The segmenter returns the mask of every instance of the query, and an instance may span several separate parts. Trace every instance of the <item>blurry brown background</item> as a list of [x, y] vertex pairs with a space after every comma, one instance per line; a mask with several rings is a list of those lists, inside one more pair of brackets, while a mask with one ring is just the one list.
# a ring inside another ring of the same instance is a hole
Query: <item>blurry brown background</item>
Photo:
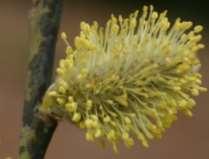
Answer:
[[[161, 141], [154, 141], [149, 149], [143, 149], [140, 145], [136, 145], [134, 149], [128, 150], [121, 146], [119, 155], [115, 155], [110, 148], [104, 150], [93, 143], [86, 142], [81, 131], [68, 123], [64, 122], [60, 124], [54, 136], [47, 153], [46, 159], [127, 159], [209, 159], [209, 93], [207, 92], [197, 98], [197, 107], [195, 110], [194, 117], [190, 119], [181, 116], [178, 121], [167, 132]], [[14, 159], [17, 159], [19, 134], [21, 123], [22, 108], [24, 95], [23, 91], [25, 80], [28, 46], [28, 12], [31, 7], [31, 0], [0, 0], [0, 159], [5, 159], [5, 157], [10, 156]], [[201, 70], [204, 76], [204, 86], [209, 87], [209, 40], [208, 36], [209, 30], [208, 12], [209, 8], [206, 2], [200, 0], [193, 2], [186, 3], [185, 1], [157, 0], [150, 1], [146, 0], [87, 0], [65, 0], [63, 16], [60, 30], [67, 32], [71, 40], [79, 31], [79, 22], [83, 20], [90, 22], [97, 19], [102, 25], [108, 18], [111, 13], [127, 15], [128, 13], [137, 9], [144, 4], [154, 4], [157, 10], [168, 9], [170, 18], [181, 17], [184, 19], [193, 21], [204, 25], [206, 29], [204, 33], [204, 41], [207, 46], [202, 52], [200, 56], [203, 66]], [[63, 57], [63, 50], [64, 46], [59, 38], [56, 55], [56, 65], [59, 58]]]

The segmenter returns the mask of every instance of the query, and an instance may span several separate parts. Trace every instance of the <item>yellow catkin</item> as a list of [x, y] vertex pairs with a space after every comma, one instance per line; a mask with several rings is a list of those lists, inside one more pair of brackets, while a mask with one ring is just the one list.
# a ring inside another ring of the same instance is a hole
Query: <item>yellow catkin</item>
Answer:
[[86, 130], [86, 140], [91, 141], [97, 140], [103, 143], [108, 142], [112, 144], [114, 151], [117, 151], [117, 144], [121, 139], [127, 147], [133, 146], [135, 142], [134, 139], [138, 139], [143, 147], [149, 147], [149, 141], [155, 138], [161, 138], [167, 128], [169, 128], [177, 118], [179, 111], [188, 116], [192, 116], [192, 110], [195, 105], [193, 96], [197, 96], [202, 92], [206, 91], [206, 88], [202, 87], [202, 77], [199, 71], [200, 62], [197, 56], [197, 52], [205, 46], [200, 42], [202, 38], [201, 32], [204, 28], [200, 25], [195, 25], [189, 21], [184, 21], [179, 18], [172, 24], [167, 17], [167, 10], [160, 13], [154, 10], [154, 6], [150, 6], [144, 6], [141, 11], [136, 11], [126, 18], [120, 15], [116, 16], [112, 15], [104, 27], [100, 27], [96, 21], [91, 24], [84, 22], [80, 24], [81, 30], [80, 35], [76, 36], [74, 40], [74, 48], [69, 45], [67, 34], [64, 32], [60, 35], [66, 45], [66, 57], [59, 62], [59, 66], [56, 70], [56, 78], [54, 82], [50, 87], [43, 99], [43, 103], [40, 111], [60, 119], [67, 119], [73, 122], [81, 128]]

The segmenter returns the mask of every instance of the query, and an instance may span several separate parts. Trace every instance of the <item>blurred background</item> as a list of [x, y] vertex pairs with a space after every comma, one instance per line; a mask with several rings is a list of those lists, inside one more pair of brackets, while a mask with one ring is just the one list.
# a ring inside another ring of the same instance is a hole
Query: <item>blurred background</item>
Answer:
[[[120, 152], [117, 156], [112, 152], [111, 148], [103, 149], [95, 144], [86, 141], [82, 132], [77, 128], [65, 122], [60, 123], [59, 127], [55, 133], [46, 155], [46, 159], [84, 159], [167, 159], [209, 159], [209, 92], [201, 94], [197, 99], [197, 106], [195, 110], [194, 117], [190, 119], [180, 116], [179, 120], [170, 128], [161, 140], [153, 141], [149, 149], [143, 149], [140, 145], [136, 145], [133, 149], [128, 150], [121, 145]], [[24, 89], [28, 48], [28, 14], [31, 7], [31, 0], [0, 0], [0, 159], [5, 159], [8, 155], [14, 159], [18, 159], [18, 148], [21, 123], [22, 110], [24, 95]], [[158, 11], [168, 9], [168, 13], [169, 19], [173, 19], [177, 17], [181, 17], [186, 20], [190, 20], [197, 24], [203, 24], [205, 29], [203, 40], [207, 47], [199, 54], [203, 65], [201, 71], [203, 75], [203, 85], [209, 89], [209, 26], [208, 13], [209, 7], [206, 2], [200, 0], [196, 1], [168, 0], [87, 0], [65, 0], [60, 31], [66, 31], [72, 41], [73, 37], [79, 33], [79, 22], [83, 20], [89, 22], [96, 20], [101, 24], [105, 23], [111, 13], [127, 15], [131, 12], [141, 7], [145, 4], [153, 4]], [[64, 56], [64, 45], [59, 37], [57, 48], [55, 66], [57, 65], [57, 60]]]

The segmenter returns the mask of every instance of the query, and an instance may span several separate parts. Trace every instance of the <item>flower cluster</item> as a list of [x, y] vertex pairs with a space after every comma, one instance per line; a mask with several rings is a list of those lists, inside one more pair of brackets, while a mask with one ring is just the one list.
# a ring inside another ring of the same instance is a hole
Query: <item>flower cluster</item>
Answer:
[[71, 47], [64, 32], [61, 37], [67, 45], [66, 52], [66, 58], [60, 61], [55, 82], [48, 90], [43, 100], [41, 111], [60, 119], [64, 118], [69, 120], [86, 130], [86, 139], [90, 141], [98, 140], [104, 142], [110, 142], [113, 146], [114, 150], [117, 150], [117, 143], [122, 140], [129, 147], [134, 145], [134, 140], [138, 138], [144, 147], [148, 147], [148, 141], [154, 138], [160, 138], [165, 131], [177, 119], [177, 115], [180, 111], [189, 116], [192, 116], [192, 109], [196, 103], [191, 96], [199, 96], [199, 92], [207, 90], [201, 86], [201, 75], [197, 72], [199, 71], [200, 63], [197, 57], [197, 51], [205, 46], [200, 43], [201, 37], [200, 33], [204, 28], [199, 25], [194, 27], [191, 21], [182, 21], [179, 17], [172, 26], [166, 16], [167, 11], [160, 13], [154, 11], [153, 6], [144, 6], [141, 16], [137, 10], [127, 18], [111, 16], [105, 27], [100, 27], [96, 21], [91, 25], [81, 21], [81, 30], [80, 35], [75, 38], [75, 47]]

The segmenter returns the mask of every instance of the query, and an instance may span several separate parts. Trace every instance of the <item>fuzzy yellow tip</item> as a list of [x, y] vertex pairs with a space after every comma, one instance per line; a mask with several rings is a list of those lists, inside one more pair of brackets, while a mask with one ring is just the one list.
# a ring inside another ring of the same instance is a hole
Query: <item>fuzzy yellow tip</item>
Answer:
[[61, 37], [63, 40], [67, 40], [67, 34], [64, 32], [61, 33]]

